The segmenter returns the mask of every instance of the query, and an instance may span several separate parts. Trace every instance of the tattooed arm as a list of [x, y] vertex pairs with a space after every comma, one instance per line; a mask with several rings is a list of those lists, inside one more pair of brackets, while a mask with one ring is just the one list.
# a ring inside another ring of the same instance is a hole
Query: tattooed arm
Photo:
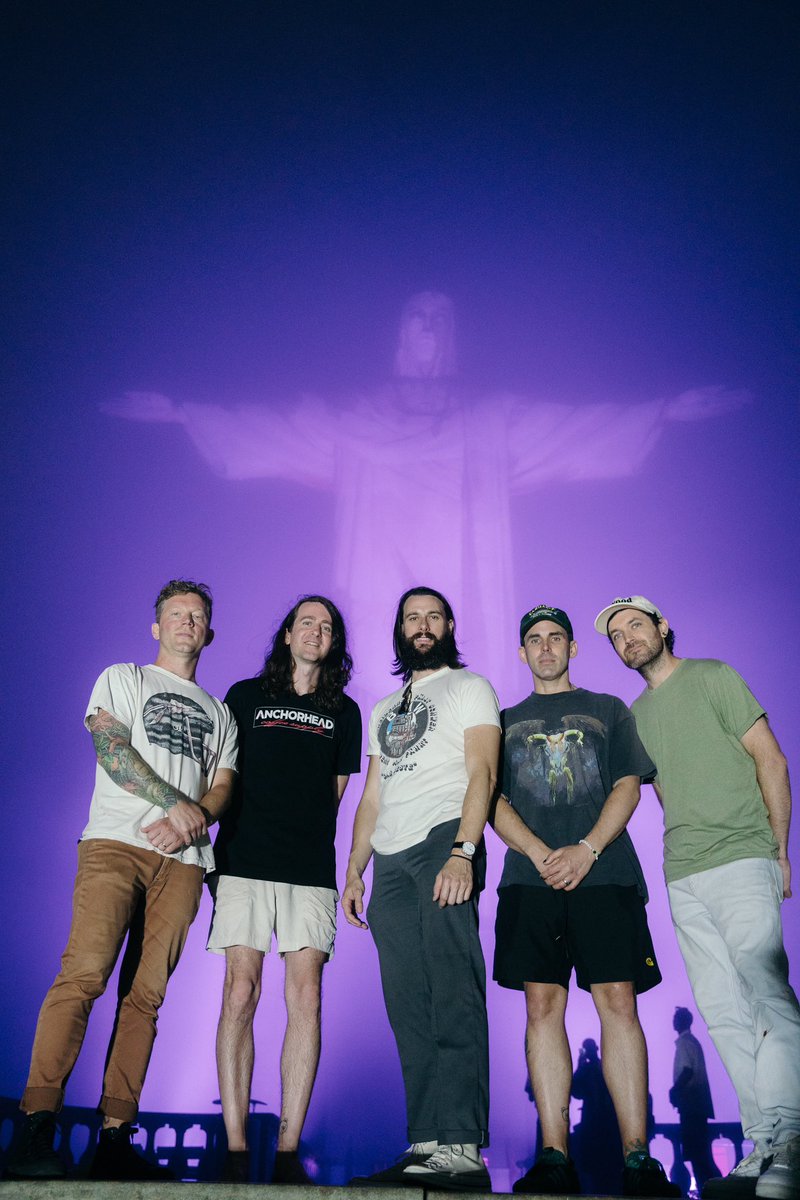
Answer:
[[106, 710], [100, 709], [86, 721], [94, 742], [98, 762], [113, 781], [125, 791], [165, 810], [166, 816], [176, 833], [181, 839], [181, 844], [187, 846], [206, 832], [206, 818], [201, 807], [178, 789], [164, 781], [131, 745], [129, 728]]

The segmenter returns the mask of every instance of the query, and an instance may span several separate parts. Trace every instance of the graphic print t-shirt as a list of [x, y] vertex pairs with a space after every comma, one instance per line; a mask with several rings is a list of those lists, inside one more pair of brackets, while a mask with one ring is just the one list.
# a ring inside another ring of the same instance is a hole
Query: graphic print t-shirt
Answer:
[[[85, 723], [102, 708], [130, 728], [132, 745], [160, 777], [198, 803], [212, 786], [218, 768], [236, 769], [237, 749], [236, 726], [229, 708], [198, 685], [154, 665], [115, 664], [104, 671], [93, 688], [85, 716]], [[98, 763], [88, 823], [80, 838], [107, 838], [154, 851], [140, 828], [166, 816], [163, 809], [133, 795], [118, 786]], [[207, 834], [191, 846], [168, 856], [211, 870], [215, 862]]]
[[[554, 849], [579, 842], [592, 829], [615, 782], [625, 776], [651, 777], [655, 768], [640, 742], [631, 712], [619, 698], [578, 689], [567, 692], [532, 696], [503, 713], [502, 792], [523, 821], [543, 842]], [[646, 896], [641, 868], [626, 830], [606, 848], [581, 883], [581, 887], [609, 884], [634, 885]], [[527, 856], [508, 849], [500, 886], [519, 884], [547, 887]]]
[[445, 667], [413, 684], [409, 712], [401, 713], [403, 690], [395, 692], [375, 706], [370, 721], [368, 754], [380, 756], [380, 794], [378, 819], [371, 841], [376, 853], [394, 853], [422, 842], [435, 826], [461, 816], [468, 780], [464, 752], [464, 732], [469, 728], [483, 725], [500, 726], [497, 698], [488, 680], [471, 672]]
[[240, 681], [231, 687], [226, 697], [240, 729], [239, 783], [232, 807], [223, 815], [214, 849], [219, 874], [336, 889], [334, 844], [337, 809], [336, 776], [356, 774], [360, 769], [361, 745], [361, 721], [357, 704], [345, 695], [342, 711], [328, 714], [317, 705], [313, 695], [286, 694], [275, 700], [268, 699], [259, 678]]

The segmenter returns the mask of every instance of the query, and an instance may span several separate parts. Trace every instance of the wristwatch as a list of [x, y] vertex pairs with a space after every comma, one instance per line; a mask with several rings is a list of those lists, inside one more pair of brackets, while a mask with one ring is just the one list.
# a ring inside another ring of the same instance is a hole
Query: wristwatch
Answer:
[[469, 841], [458, 841], [453, 843], [452, 849], [457, 849], [461, 851], [463, 857], [472, 860], [476, 852], [476, 848], [475, 844]]

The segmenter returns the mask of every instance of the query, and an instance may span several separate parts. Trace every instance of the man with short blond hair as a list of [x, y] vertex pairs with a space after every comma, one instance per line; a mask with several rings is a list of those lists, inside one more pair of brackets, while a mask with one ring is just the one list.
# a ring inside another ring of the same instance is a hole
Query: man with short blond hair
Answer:
[[162, 1180], [173, 1174], [140, 1158], [130, 1141], [156, 1031], [157, 1015], [201, 899], [203, 874], [215, 864], [207, 830], [229, 803], [237, 756], [236, 726], [230, 709], [195, 683], [195, 670], [204, 647], [212, 642], [211, 595], [205, 584], [173, 579], [157, 595], [152, 633], [159, 647], [154, 665], [116, 664], [103, 672], [94, 687], [85, 716], [97, 757], [96, 778], [88, 822], [79, 841], [71, 930], [59, 973], [40, 1010], [27, 1085], [20, 1105], [28, 1118], [8, 1172], [19, 1178], [59, 1178], [66, 1167], [54, 1150], [55, 1115], [62, 1107], [65, 1085], [80, 1051], [93, 1001], [102, 994], [138, 907], [143, 906], [141, 938], [129, 988], [121, 1000], [107, 1060], [100, 1103], [104, 1124], [90, 1174], [95, 1179]]

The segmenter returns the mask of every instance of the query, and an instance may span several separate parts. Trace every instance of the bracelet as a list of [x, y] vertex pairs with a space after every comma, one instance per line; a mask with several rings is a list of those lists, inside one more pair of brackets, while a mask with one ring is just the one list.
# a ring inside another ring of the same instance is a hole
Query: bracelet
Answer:
[[458, 858], [463, 861], [467, 861], [468, 863], [472, 864], [473, 860], [465, 855], [461, 854], [455, 854], [451, 853], [448, 857], [448, 859], [454, 857]]
[[590, 850], [594, 857], [595, 862], [600, 858], [600, 853], [585, 839], [580, 839], [578, 844], [583, 844]]

